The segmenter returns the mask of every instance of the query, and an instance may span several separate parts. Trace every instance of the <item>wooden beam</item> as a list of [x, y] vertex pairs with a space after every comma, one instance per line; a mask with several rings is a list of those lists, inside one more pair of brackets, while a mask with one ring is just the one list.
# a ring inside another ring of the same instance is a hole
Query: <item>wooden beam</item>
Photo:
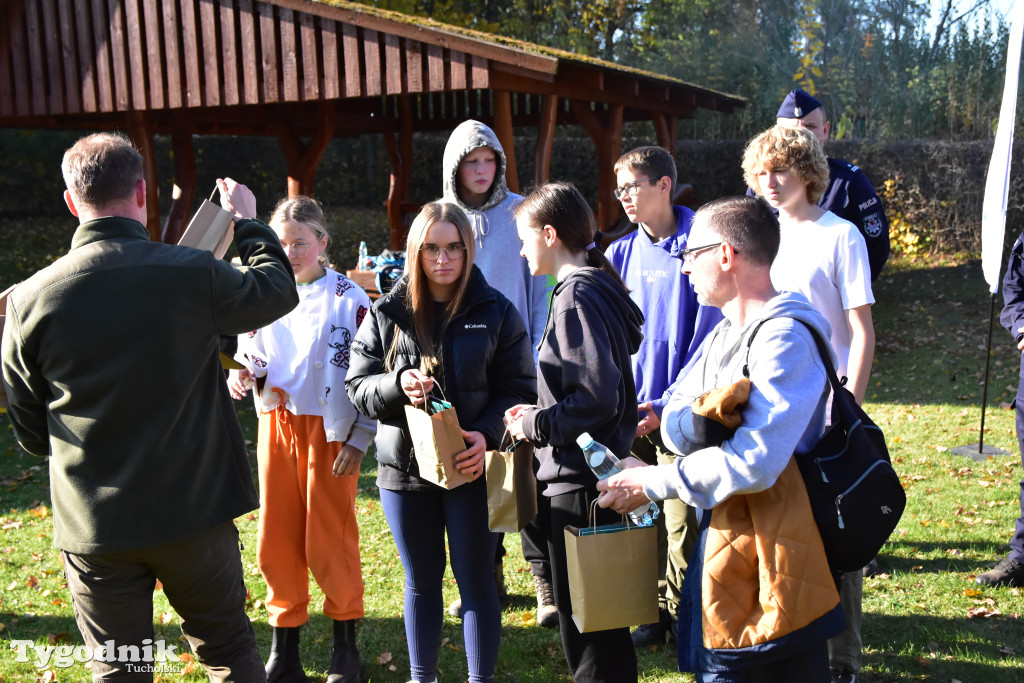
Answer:
[[241, 66], [242, 72], [242, 101], [247, 104], [255, 104], [260, 102], [260, 84], [258, 70], [258, 59], [256, 38], [257, 34], [256, 23], [251, 0], [238, 0], [238, 9], [240, 46], [242, 54]]
[[594, 143], [597, 151], [598, 196], [597, 218], [599, 230], [603, 232], [613, 229], [616, 220], [617, 204], [614, 200], [612, 193], [615, 183], [613, 166], [621, 151], [623, 112], [623, 105], [609, 105], [607, 112], [598, 113], [590, 109], [590, 102], [572, 100], [571, 106], [585, 131]]
[[541, 109], [535, 153], [535, 161], [534, 182], [537, 187], [547, 183], [550, 177], [550, 165], [554, 134], [557, 121], [558, 95], [544, 95], [541, 101]]
[[[63, 79], [64, 95], [66, 99], [66, 112], [71, 114], [81, 112], [81, 103], [78, 65], [76, 43], [76, 32], [74, 28], [74, 15], [71, 8], [71, 0], [58, 0], [57, 13], [60, 19], [61, 50], [63, 59]], [[4, 93], [0, 90], [0, 103], [4, 100]], [[5, 75], [7, 70], [0, 68]]]
[[659, 146], [674, 154], [674, 146], [668, 125], [668, 117], [664, 114], [655, 112], [652, 117], [657, 140]]
[[505, 173], [507, 186], [513, 193], [519, 193], [520, 189], [516, 161], [514, 142], [514, 132], [511, 105], [511, 94], [507, 91], [497, 90], [493, 92], [494, 104], [494, 129], [506, 157], [506, 166]]
[[391, 164], [390, 184], [389, 193], [386, 204], [390, 227], [390, 249], [395, 250], [403, 249], [406, 239], [406, 228], [404, 222], [404, 215], [407, 208], [406, 200], [411, 178], [413, 118], [410, 95], [398, 96], [398, 130], [385, 133], [385, 139]]
[[182, 110], [176, 110], [172, 115], [172, 128], [171, 137], [174, 161], [174, 180], [172, 190], [172, 203], [161, 233], [161, 239], [166, 243], [178, 243], [189, 220], [196, 190], [196, 177], [192, 131], [188, 117], [183, 114]]
[[287, 189], [289, 198], [300, 194], [312, 195], [316, 168], [328, 144], [333, 136], [335, 128], [335, 118], [334, 109], [331, 104], [322, 101], [317, 103], [315, 117], [315, 134], [309, 143], [304, 143], [288, 123], [275, 126], [277, 138], [285, 158], [288, 171]]
[[141, 153], [143, 161], [143, 174], [146, 181], [147, 193], [147, 230], [152, 241], [160, 241], [160, 226], [158, 196], [158, 175], [151, 122], [148, 116], [139, 110], [126, 113], [126, 126], [130, 136]]
[[[144, 78], [143, 85], [148, 91], [148, 102], [145, 95], [142, 100], [136, 103], [135, 108], [165, 109], [165, 89], [161, 42], [161, 15], [156, 5], [156, 0], [142, 0], [142, 5], [145, 28], [145, 39], [146, 47], [144, 61], [144, 72], [148, 77]], [[62, 8], [62, 34], [66, 15]], [[71, 0], [59, 0], [62, 6]], [[144, 58], [140, 54], [139, 59]]]

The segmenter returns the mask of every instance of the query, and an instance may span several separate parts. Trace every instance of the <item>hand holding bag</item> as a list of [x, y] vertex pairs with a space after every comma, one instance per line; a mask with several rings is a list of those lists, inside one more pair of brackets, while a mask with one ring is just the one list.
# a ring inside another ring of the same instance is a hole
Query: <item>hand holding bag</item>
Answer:
[[218, 260], [224, 257], [233, 239], [233, 215], [212, 201], [218, 190], [216, 186], [209, 200], [204, 200], [179, 240], [177, 245], [212, 251]]
[[591, 505], [592, 526], [579, 529], [567, 525], [564, 530], [565, 546], [573, 620], [580, 633], [620, 628], [656, 622], [658, 618], [656, 530], [654, 526], [637, 527], [626, 521], [619, 524], [596, 526], [596, 499]]
[[[446, 402], [442, 404], [426, 396], [421, 409], [407, 404], [405, 409], [410, 435], [413, 441], [415, 457], [421, 478], [449, 490], [474, 480], [474, 476], [460, 472], [455, 465], [455, 455], [465, 450], [466, 446], [454, 407]], [[435, 407], [432, 413], [432, 403]]]
[[494, 532], [517, 532], [533, 520], [537, 513], [537, 494], [535, 474], [533, 469], [534, 447], [527, 441], [514, 442], [506, 430], [498, 450], [485, 452], [485, 472], [487, 491], [489, 529]]

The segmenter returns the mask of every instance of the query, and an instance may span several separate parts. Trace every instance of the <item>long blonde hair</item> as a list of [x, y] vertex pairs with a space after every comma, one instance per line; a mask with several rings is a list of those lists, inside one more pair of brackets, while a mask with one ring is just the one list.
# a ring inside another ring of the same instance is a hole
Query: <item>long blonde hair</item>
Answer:
[[[443, 336], [435, 339], [433, 322], [434, 302], [430, 293], [427, 277], [420, 259], [420, 253], [429, 228], [438, 222], [448, 222], [455, 226], [465, 247], [464, 263], [454, 296], [446, 303], [444, 321], [445, 327], [460, 309], [465, 297], [475, 257], [475, 242], [469, 220], [459, 207], [450, 203], [436, 201], [425, 204], [410, 226], [406, 249], [406, 268], [408, 283], [404, 303], [412, 318], [421, 357], [421, 371], [425, 374], [434, 374], [441, 366]], [[396, 334], [385, 361], [388, 368], [393, 367], [400, 335]]]

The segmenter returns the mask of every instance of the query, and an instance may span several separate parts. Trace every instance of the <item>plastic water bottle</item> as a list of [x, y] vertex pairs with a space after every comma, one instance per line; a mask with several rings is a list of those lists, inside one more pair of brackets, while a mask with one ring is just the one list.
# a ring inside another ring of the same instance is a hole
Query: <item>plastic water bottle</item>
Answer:
[[359, 248], [357, 266], [357, 270], [367, 270], [366, 266], [368, 261], [368, 249], [365, 241], [361, 241]]
[[[577, 443], [583, 451], [584, 457], [588, 465], [598, 479], [605, 479], [623, 470], [620, 460], [606, 447], [593, 439], [588, 432], [583, 432], [577, 439]], [[651, 501], [633, 510], [628, 513], [631, 520], [636, 526], [650, 526], [660, 513], [660, 508], [655, 502]]]

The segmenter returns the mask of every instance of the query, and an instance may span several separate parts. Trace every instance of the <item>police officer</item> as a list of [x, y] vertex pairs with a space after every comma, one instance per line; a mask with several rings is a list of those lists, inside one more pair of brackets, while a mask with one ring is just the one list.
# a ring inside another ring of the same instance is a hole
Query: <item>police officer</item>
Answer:
[[[1014, 336], [1018, 350], [1024, 352], [1024, 232], [1017, 239], [1011, 251], [1003, 283], [1004, 306], [1000, 318], [1002, 325]], [[999, 586], [1024, 587], [1024, 480], [1022, 480], [1020, 490], [1020, 515], [1015, 522], [1014, 534], [1009, 543], [1010, 552], [990, 570], [976, 576], [976, 583], [985, 586]], [[1016, 411], [1016, 432], [1024, 464], [1024, 356], [1022, 354], [1020, 379], [1015, 403]]]
[[[881, 202], [871, 182], [860, 168], [844, 160], [833, 158], [827, 158], [830, 173], [828, 187], [816, 204], [821, 207], [856, 225], [864, 237], [867, 248], [872, 280], [877, 278], [890, 254], [889, 227]], [[803, 127], [816, 136], [824, 146], [830, 129], [822, 103], [802, 89], [796, 89], [787, 94], [777, 113], [777, 125], [788, 127]]]

